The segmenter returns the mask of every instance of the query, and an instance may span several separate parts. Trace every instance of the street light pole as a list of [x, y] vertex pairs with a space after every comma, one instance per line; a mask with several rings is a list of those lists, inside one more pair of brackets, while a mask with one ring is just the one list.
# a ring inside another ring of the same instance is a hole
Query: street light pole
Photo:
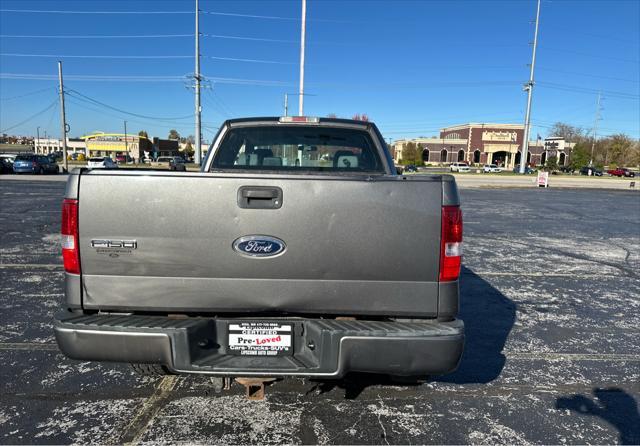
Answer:
[[124, 163], [126, 164], [128, 157], [128, 146], [127, 127], [127, 122], [125, 119], [124, 124], [125, 142], [125, 146]]
[[285, 93], [284, 96], [284, 115], [285, 117], [288, 116], [288, 93]]
[[61, 112], [61, 122], [63, 154], [63, 158], [64, 173], [68, 172], [67, 148], [66, 135], [67, 131], [67, 127], [65, 113], [64, 91], [62, 71], [62, 62], [58, 60], [59, 82], [59, 89]]
[[527, 104], [524, 127], [524, 136], [523, 147], [519, 172], [521, 174], [525, 173], [526, 164], [528, 149], [530, 126], [530, 120], [532, 97], [534, 82], [534, 73], [537, 45], [539, 24], [540, 8], [541, 0], [537, 0], [537, 9], [532, 57], [532, 61], [530, 69], [530, 77], [528, 82], [525, 87], [528, 93]]
[[36, 143], [35, 152], [38, 153], [39, 141], [39, 128], [40, 128], [38, 125], [37, 130], [37, 136]]
[[299, 97], [299, 116], [304, 116], [304, 75], [305, 53], [305, 45], [306, 23], [306, 0], [302, 0], [302, 12], [301, 35], [300, 64], [300, 74]]
[[593, 165], [594, 152], [597, 136], [597, 130], [598, 122], [600, 118], [600, 111], [601, 93], [599, 92], [598, 94], [596, 106], [596, 112], [594, 122], [594, 133], [592, 142], [590, 162], [589, 161], [589, 166]]
[[194, 73], [195, 81], [195, 129], [196, 133], [195, 138], [195, 142], [194, 161], [196, 165], [201, 165], [201, 138], [202, 134], [201, 125], [201, 100], [200, 95], [201, 85], [200, 68], [199, 35], [199, 0], [195, 0], [196, 9], [195, 14], [195, 75]]

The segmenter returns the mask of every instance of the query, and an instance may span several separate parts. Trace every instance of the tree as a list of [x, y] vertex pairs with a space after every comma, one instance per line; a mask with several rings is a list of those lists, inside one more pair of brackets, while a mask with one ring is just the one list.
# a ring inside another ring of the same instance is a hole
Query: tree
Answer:
[[567, 142], [577, 142], [585, 138], [586, 132], [582, 128], [574, 126], [561, 122], [556, 122], [549, 130], [549, 136], [553, 136], [560, 137], [564, 138]]
[[179, 140], [180, 138], [180, 134], [175, 129], [171, 129], [169, 132], [168, 139], [173, 140]]
[[188, 155], [188, 156], [192, 156], [194, 153], [194, 149], [193, 149], [191, 141], [190, 142], [187, 138], [186, 144], [184, 149], [184, 153]]
[[409, 142], [403, 147], [402, 152], [402, 164], [406, 165], [413, 164], [422, 164], [421, 158], [421, 154], [417, 146], [414, 142]]
[[352, 119], [355, 120], [367, 122], [369, 122], [369, 118], [368, 115], [364, 114], [360, 114], [356, 113], [357, 114], [353, 115]]
[[588, 165], [590, 158], [590, 149], [586, 142], [578, 142], [573, 148], [571, 152], [570, 159], [570, 166], [576, 170]]
[[148, 138], [148, 135], [146, 131], [144, 130], [142, 130], [138, 132], [138, 136], [139, 136], [143, 137]]
[[554, 156], [551, 156], [546, 160], [545, 165], [545, 170], [550, 172], [557, 171], [559, 168], [558, 162], [558, 158]]
[[631, 161], [634, 144], [633, 140], [625, 134], [616, 134], [607, 139], [604, 144], [606, 153], [605, 159], [606, 159], [609, 165], [614, 164], [618, 166], [623, 166], [633, 161]]

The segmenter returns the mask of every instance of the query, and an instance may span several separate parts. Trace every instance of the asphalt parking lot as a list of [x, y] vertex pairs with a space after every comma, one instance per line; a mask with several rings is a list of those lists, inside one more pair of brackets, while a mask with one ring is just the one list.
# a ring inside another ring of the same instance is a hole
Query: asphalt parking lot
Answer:
[[50, 324], [63, 296], [61, 263], [59, 259], [59, 221], [64, 182], [3, 180], [0, 186], [0, 377], [0, 443], [235, 443], [409, 444], [514, 443], [577, 444], [640, 443], [640, 195], [631, 191], [552, 189], [468, 189], [461, 192], [465, 217], [465, 256], [461, 287], [462, 317], [466, 322], [467, 344], [460, 368], [453, 374], [432, 378], [421, 386], [397, 386], [380, 377], [352, 376], [335, 384], [289, 379], [270, 385], [263, 401], [247, 401], [240, 386], [216, 395], [206, 377], [141, 378], [132, 373], [127, 365], [89, 363], [69, 360], [58, 353]]

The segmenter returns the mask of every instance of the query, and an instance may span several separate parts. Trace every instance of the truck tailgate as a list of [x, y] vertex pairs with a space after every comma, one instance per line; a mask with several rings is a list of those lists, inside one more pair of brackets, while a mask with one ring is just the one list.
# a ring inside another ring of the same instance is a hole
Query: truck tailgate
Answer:
[[[391, 176], [372, 178], [358, 177], [152, 172], [92, 172], [81, 174], [79, 188], [79, 226], [83, 308], [101, 310], [232, 313], [239, 312], [290, 314], [393, 315], [436, 316], [437, 308], [442, 190], [441, 177], [402, 178]], [[255, 258], [240, 254], [232, 248], [237, 238], [253, 235], [276, 237], [287, 245], [283, 255]], [[276, 209], [241, 208], [239, 204], [241, 187], [281, 188], [281, 206]], [[135, 248], [113, 248], [123, 241], [135, 244]]]

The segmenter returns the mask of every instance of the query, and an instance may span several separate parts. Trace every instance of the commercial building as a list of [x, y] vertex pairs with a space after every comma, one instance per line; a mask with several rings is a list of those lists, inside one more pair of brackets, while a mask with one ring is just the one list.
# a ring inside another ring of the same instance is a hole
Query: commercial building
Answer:
[[[40, 154], [48, 154], [63, 151], [62, 141], [61, 139], [47, 138], [35, 138], [34, 141], [35, 149], [35, 153]], [[67, 138], [67, 146], [68, 154], [77, 153], [81, 153], [85, 154], [86, 150], [86, 145], [84, 140], [79, 138]]]
[[[403, 150], [410, 142], [416, 145], [424, 163], [437, 164], [444, 164], [456, 162], [466, 162], [470, 164], [497, 164], [507, 169], [511, 169], [520, 162], [524, 137], [524, 126], [520, 124], [476, 123], [471, 123], [442, 128], [438, 138], [420, 138], [396, 140], [393, 146], [395, 163], [401, 163]], [[527, 164], [534, 165], [541, 165], [551, 156], [557, 157], [560, 165], [568, 164], [571, 150], [574, 144], [557, 137], [550, 137], [543, 140], [530, 141], [528, 147]]]

